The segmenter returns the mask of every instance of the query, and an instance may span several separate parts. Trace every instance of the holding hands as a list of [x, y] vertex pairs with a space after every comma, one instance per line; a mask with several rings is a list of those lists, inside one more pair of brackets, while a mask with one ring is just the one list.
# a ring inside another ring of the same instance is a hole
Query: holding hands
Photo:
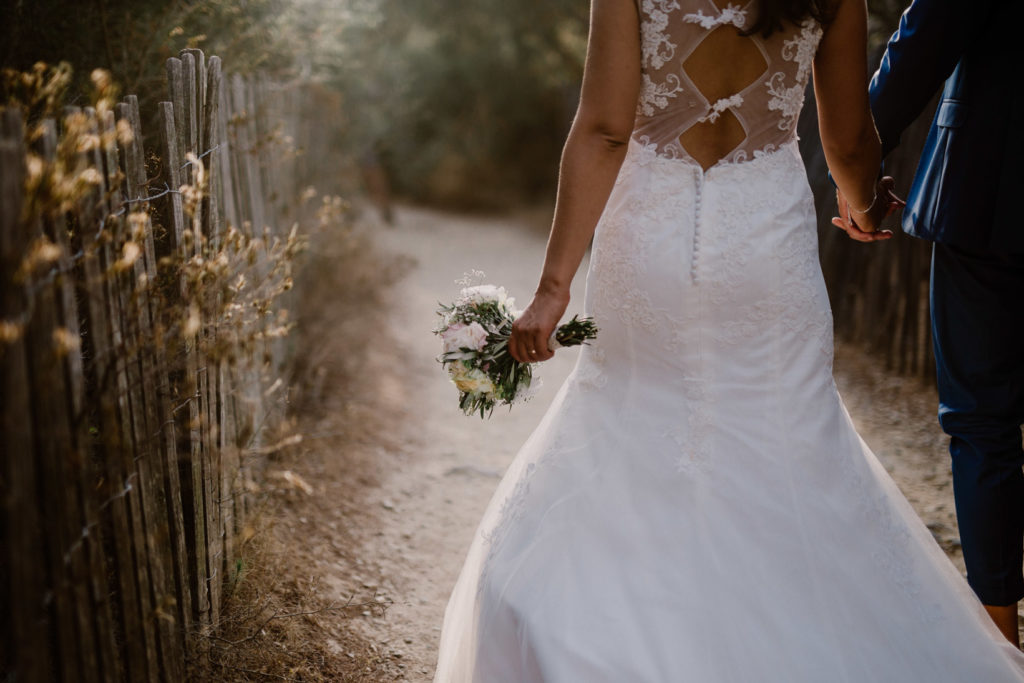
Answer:
[[863, 242], [885, 241], [893, 236], [892, 231], [879, 229], [884, 218], [905, 206], [905, 202], [894, 193], [895, 182], [891, 176], [884, 176], [877, 182], [874, 198], [871, 204], [863, 210], [858, 210], [850, 206], [842, 192], [837, 189], [837, 200], [839, 216], [832, 219], [832, 224], [845, 231], [851, 239]]

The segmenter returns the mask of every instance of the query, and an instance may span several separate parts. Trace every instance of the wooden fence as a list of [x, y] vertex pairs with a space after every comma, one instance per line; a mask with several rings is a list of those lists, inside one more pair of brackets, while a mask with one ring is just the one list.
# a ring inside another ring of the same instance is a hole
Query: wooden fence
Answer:
[[[284, 114], [292, 97], [261, 78], [224, 77], [220, 59], [189, 49], [167, 63], [169, 101], [159, 104], [159, 129], [146, 138], [134, 95], [106, 110], [68, 110], [63, 121], [33, 122], [28, 136], [18, 109], [2, 109], [0, 133], [0, 532], [0, 607], [5, 625], [0, 635], [0, 679], [15, 681], [182, 681], [189, 657], [201, 657], [205, 633], [218, 622], [223, 586], [235, 573], [236, 538], [249, 511], [248, 484], [271, 409], [262, 395], [277, 350], [261, 340], [236, 359], [212, 353], [223, 327], [188, 299], [197, 293], [195, 282], [187, 282], [184, 264], [217, 251], [232, 225], [256, 237], [281, 235], [290, 200], [298, 194], [288, 160], [275, 143], [295, 123]], [[44, 169], [70, 158], [89, 189], [58, 211], [39, 211], [30, 188]], [[87, 127], [71, 157], [66, 147], [69, 129]], [[207, 191], [198, 199], [181, 188], [203, 180]], [[266, 274], [275, 264], [256, 262], [252, 267]], [[143, 150], [143, 139], [158, 140], [157, 149]]]

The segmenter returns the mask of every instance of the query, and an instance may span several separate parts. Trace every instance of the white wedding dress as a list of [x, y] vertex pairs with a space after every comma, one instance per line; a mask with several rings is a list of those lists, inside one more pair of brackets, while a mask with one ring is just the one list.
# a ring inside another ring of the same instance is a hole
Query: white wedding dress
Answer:
[[[855, 431], [832, 381], [832, 317], [818, 261], [814, 208], [795, 140], [796, 121], [821, 30], [814, 22], [749, 42], [766, 65], [764, 74], [738, 93], [710, 103], [686, 72], [686, 59], [712, 30], [749, 25], [748, 8], [719, 8], [710, 0], [641, 0], [643, 88], [632, 143], [595, 234], [584, 309], [601, 328], [542, 421], [511, 465], [486, 512], [446, 611], [436, 683], [834, 683], [993, 683], [1024, 680], [1024, 657], [1001, 637], [966, 584]], [[735, 115], [747, 136], [727, 158], [704, 172], [677, 139], [691, 124]]]

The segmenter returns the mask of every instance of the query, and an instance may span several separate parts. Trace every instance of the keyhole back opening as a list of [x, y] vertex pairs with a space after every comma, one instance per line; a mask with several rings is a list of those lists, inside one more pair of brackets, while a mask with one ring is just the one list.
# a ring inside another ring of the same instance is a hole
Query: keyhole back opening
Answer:
[[742, 102], [742, 92], [765, 77], [768, 66], [766, 57], [753, 38], [741, 35], [736, 26], [722, 25], [709, 32], [684, 61], [682, 66], [689, 79], [713, 109], [704, 119], [696, 123], [679, 135], [679, 141], [688, 154], [706, 170], [721, 160], [745, 140], [748, 134], [739, 119], [725, 106], [730, 97]]

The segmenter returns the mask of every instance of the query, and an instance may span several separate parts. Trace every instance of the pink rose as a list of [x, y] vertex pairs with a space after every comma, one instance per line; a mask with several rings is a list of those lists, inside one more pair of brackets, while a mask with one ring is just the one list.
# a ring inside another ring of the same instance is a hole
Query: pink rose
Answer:
[[476, 350], [480, 350], [485, 346], [488, 333], [479, 323], [474, 322], [468, 325], [461, 323], [455, 323], [442, 332], [443, 349], [445, 353], [453, 352], [465, 348]]

